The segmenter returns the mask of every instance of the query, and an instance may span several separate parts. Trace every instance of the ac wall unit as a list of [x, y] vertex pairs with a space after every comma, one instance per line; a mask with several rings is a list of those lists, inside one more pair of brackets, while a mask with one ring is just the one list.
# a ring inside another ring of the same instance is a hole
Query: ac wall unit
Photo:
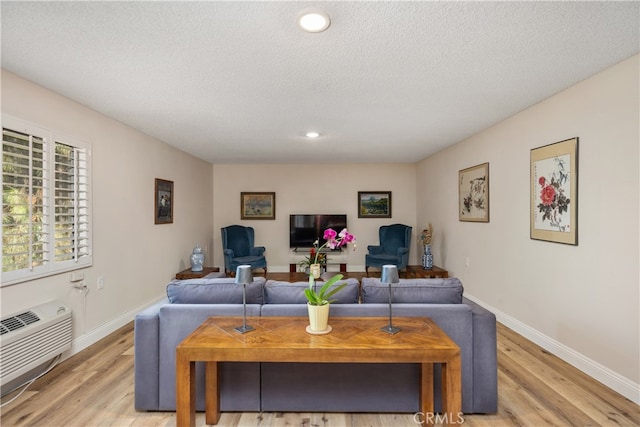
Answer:
[[26, 375], [71, 347], [72, 339], [72, 326], [71, 309], [56, 301], [51, 301], [7, 316], [3, 316], [0, 322], [0, 385], [4, 389], [9, 383]]

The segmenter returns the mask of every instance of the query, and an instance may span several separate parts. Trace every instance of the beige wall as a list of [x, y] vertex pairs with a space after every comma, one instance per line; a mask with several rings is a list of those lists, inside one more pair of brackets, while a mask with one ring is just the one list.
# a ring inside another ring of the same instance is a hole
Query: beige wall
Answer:
[[[413, 226], [415, 235], [416, 192], [415, 164], [397, 164], [301, 165], [280, 164], [276, 165], [214, 165], [213, 181], [214, 191], [214, 265], [224, 266], [219, 228], [235, 224], [255, 227], [256, 244], [265, 246], [269, 271], [289, 271], [289, 263], [296, 261], [289, 249], [289, 214], [347, 214], [348, 230], [356, 236], [357, 251], [347, 251], [344, 256], [349, 271], [363, 271], [367, 245], [378, 244], [378, 229], [382, 224], [401, 223]], [[276, 193], [276, 220], [240, 220], [240, 194], [244, 191], [272, 191]], [[392, 191], [392, 219], [358, 219], [357, 200], [357, 191]], [[415, 248], [411, 254], [410, 262], [416, 263]]]
[[[93, 235], [94, 265], [83, 270], [89, 291], [86, 295], [72, 287], [67, 273], [0, 288], [2, 314], [9, 313], [54, 299], [69, 305], [73, 310], [74, 342], [77, 348], [91, 343], [121, 324], [131, 320], [136, 312], [163, 296], [167, 282], [180, 270], [189, 265], [189, 256], [195, 243], [205, 244], [204, 238], [211, 235], [212, 200], [211, 165], [70, 100], [3, 70], [2, 75], [2, 113], [85, 140], [92, 144]], [[175, 203], [173, 224], [153, 225], [154, 181], [156, 177], [174, 181]], [[105, 289], [97, 290], [98, 276], [104, 276]]]
[[[433, 221], [435, 228], [435, 260], [446, 267], [464, 283], [466, 293], [496, 311], [500, 320], [607, 383], [637, 400], [640, 376], [639, 237], [639, 64], [636, 56], [419, 163], [418, 172], [418, 222]], [[579, 246], [572, 246], [529, 239], [529, 157], [530, 149], [579, 136]], [[490, 223], [459, 222], [457, 215], [457, 171], [484, 162], [490, 162]], [[464, 265], [469, 256], [469, 268]]]
[[[288, 214], [293, 213], [347, 213], [350, 231], [357, 236], [358, 249], [346, 255], [350, 271], [363, 270], [367, 244], [377, 244], [377, 227], [396, 221], [414, 226], [413, 236], [430, 221], [435, 227], [434, 247], [435, 262], [463, 280], [466, 294], [496, 312], [500, 320], [628, 397], [638, 400], [640, 346], [639, 313], [639, 115], [638, 60], [636, 56], [417, 164], [288, 165], [210, 165], [10, 73], [2, 72], [2, 112], [87, 140], [93, 143], [94, 266], [84, 272], [90, 290], [85, 300], [62, 275], [0, 289], [4, 313], [56, 298], [74, 308], [76, 336], [88, 343], [122, 323], [163, 294], [166, 283], [178, 270], [188, 267], [188, 256], [195, 243], [208, 247], [206, 265], [223, 266], [219, 228], [232, 224], [252, 225], [256, 230], [257, 244], [265, 244], [270, 271], [287, 271], [292, 258], [288, 245]], [[579, 246], [570, 246], [529, 239], [529, 150], [575, 136], [580, 137], [579, 180]], [[457, 221], [457, 170], [485, 162], [490, 162], [491, 223], [464, 223]], [[241, 191], [276, 191], [275, 221], [240, 221], [240, 195]], [[152, 215], [154, 177], [176, 181], [175, 224], [154, 226]], [[393, 219], [358, 219], [356, 195], [358, 191], [393, 191]], [[101, 275], [105, 277], [105, 290], [97, 291], [95, 281]], [[417, 243], [412, 249], [410, 263], [417, 263]]]

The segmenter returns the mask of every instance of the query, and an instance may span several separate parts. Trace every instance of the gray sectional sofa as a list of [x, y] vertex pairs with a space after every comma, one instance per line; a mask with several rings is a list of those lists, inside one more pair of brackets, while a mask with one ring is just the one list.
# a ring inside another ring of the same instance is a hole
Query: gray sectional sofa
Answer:
[[[419, 412], [419, 366], [414, 364], [333, 364], [329, 367], [298, 363], [224, 363], [221, 368], [221, 411], [316, 412]], [[135, 319], [135, 409], [141, 411], [175, 411], [175, 347], [209, 316], [242, 316], [242, 287], [235, 284], [233, 278], [175, 280], [167, 285], [167, 298], [138, 314]], [[402, 279], [393, 289], [393, 316], [431, 317], [460, 347], [462, 355], [462, 408], [464, 413], [497, 413], [496, 319], [492, 313], [463, 297], [463, 286], [457, 278], [444, 279]], [[307, 316], [306, 300], [302, 292], [308, 282], [280, 282], [257, 277], [247, 288], [247, 316]], [[388, 317], [388, 286], [373, 278], [364, 278], [361, 283], [354, 279], [346, 279], [347, 286], [335, 296], [339, 299], [330, 306], [330, 317]], [[204, 411], [204, 364], [198, 363], [196, 367], [197, 410]], [[440, 408], [439, 368], [436, 364], [435, 383], [436, 411]]]

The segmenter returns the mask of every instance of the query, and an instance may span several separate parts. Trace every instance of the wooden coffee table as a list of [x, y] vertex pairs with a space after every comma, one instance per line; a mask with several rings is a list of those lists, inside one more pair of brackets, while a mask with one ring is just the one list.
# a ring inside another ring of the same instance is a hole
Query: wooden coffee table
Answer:
[[207, 320], [178, 345], [176, 363], [176, 413], [178, 426], [195, 426], [195, 361], [206, 361], [206, 424], [216, 424], [220, 418], [218, 362], [316, 362], [375, 363], [421, 363], [420, 400], [422, 419], [426, 421], [434, 419], [424, 414], [433, 414], [433, 363], [442, 363], [442, 396], [443, 412], [440, 418], [455, 423], [461, 413], [461, 363], [459, 347], [429, 318], [393, 318], [393, 325], [402, 329], [393, 336], [379, 329], [388, 325], [388, 318], [372, 317], [356, 318], [352, 317], [330, 318], [331, 333], [324, 335], [310, 335], [305, 330], [309, 320], [305, 317], [251, 317], [246, 320], [256, 330], [245, 334], [238, 333], [233, 329], [242, 324], [242, 317], [212, 317]]

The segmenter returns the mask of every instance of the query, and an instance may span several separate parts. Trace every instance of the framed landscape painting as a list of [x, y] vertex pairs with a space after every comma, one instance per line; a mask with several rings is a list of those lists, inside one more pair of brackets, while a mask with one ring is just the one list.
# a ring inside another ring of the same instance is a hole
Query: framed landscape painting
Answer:
[[276, 205], [275, 204], [275, 192], [241, 192], [241, 219], [245, 220], [256, 219], [275, 220]]
[[459, 221], [482, 222], [489, 222], [489, 163], [485, 163], [464, 169], [459, 171]]
[[390, 191], [358, 191], [358, 218], [392, 218], [391, 210], [392, 206], [391, 193]]
[[531, 179], [530, 186], [531, 196], [530, 235], [531, 239], [542, 240], [573, 245], [578, 245], [577, 223], [578, 171], [578, 137], [530, 150], [530, 167]]
[[155, 207], [154, 212], [155, 220], [155, 224], [164, 224], [173, 223], [173, 191], [174, 185], [173, 181], [171, 181], [155, 178]]

